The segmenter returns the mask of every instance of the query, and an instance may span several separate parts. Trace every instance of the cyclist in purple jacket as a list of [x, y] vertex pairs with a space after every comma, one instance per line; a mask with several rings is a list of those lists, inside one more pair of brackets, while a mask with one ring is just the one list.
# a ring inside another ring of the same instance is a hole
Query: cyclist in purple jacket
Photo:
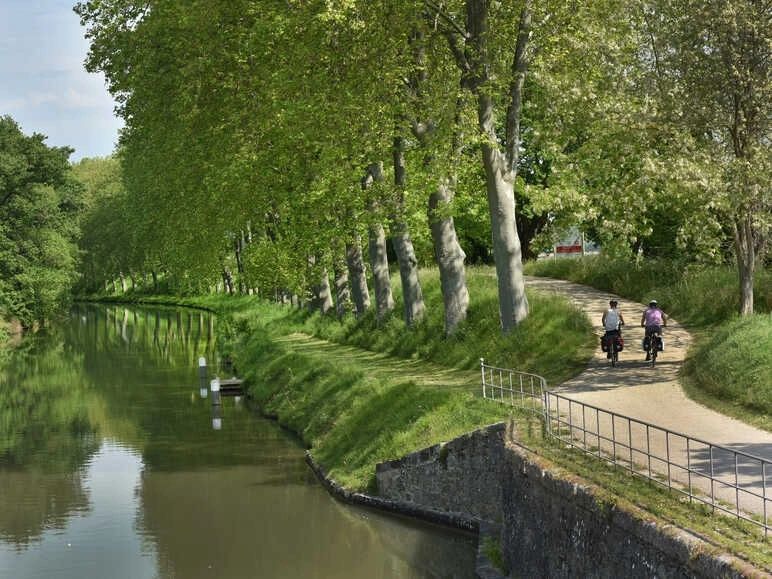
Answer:
[[[663, 327], [666, 327], [667, 323], [667, 317], [664, 312], [660, 309], [656, 300], [652, 300], [649, 304], [649, 307], [643, 312], [641, 320], [641, 326], [645, 328], [645, 337], [650, 340], [652, 336], [661, 335]], [[650, 356], [647, 350], [646, 360], [650, 360]]]

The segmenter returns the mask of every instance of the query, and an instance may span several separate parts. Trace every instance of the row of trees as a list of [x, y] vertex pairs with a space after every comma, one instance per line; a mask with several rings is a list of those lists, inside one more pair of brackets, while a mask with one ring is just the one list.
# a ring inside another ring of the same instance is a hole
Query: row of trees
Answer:
[[610, 252], [631, 255], [671, 255], [688, 251], [694, 259], [737, 260], [744, 313], [752, 312], [752, 276], [766, 249], [770, 224], [769, 96], [770, 7], [762, 0], [600, 0], [592, 3], [470, 0], [254, 0], [167, 2], [141, 0], [91, 0], [76, 6], [92, 45], [86, 67], [104, 72], [126, 124], [118, 151], [123, 184], [101, 198], [88, 230], [85, 280], [93, 286], [117, 275], [155, 275], [162, 270], [183, 284], [212, 284], [214, 271], [233, 292], [249, 288], [309, 295], [314, 306], [330, 310], [334, 291], [341, 312], [350, 298], [358, 315], [370, 305], [364, 254], [369, 256], [375, 307], [379, 318], [393, 308], [388, 272], [389, 253], [399, 262], [405, 322], [420, 320], [424, 308], [417, 263], [432, 257], [440, 270], [447, 333], [464, 319], [469, 301], [464, 272], [465, 247], [491, 248], [497, 272], [502, 330], [508, 331], [528, 315], [521, 261], [568, 223], [579, 223]]

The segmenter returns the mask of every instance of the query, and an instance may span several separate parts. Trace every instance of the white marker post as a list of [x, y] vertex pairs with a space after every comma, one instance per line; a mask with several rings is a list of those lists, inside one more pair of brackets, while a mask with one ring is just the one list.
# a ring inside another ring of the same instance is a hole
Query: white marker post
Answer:
[[200, 390], [200, 394], [201, 398], [206, 398], [208, 393], [207, 382], [207, 365], [205, 357], [201, 356], [198, 360], [199, 372]]
[[220, 381], [218, 377], [215, 377], [210, 383], [210, 388], [212, 395], [212, 405], [220, 405], [221, 401], [220, 400]]
[[217, 405], [212, 407], [212, 426], [213, 430], [221, 430], [222, 426], [221, 411], [221, 406]]

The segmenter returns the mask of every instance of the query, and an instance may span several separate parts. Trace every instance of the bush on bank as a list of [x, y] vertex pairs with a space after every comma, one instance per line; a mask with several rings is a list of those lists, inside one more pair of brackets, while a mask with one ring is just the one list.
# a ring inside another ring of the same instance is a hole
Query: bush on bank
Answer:
[[615, 293], [644, 303], [651, 299], [657, 299], [668, 314], [697, 330], [695, 343], [684, 367], [684, 377], [688, 387], [687, 392], [720, 411], [735, 414], [772, 431], [772, 317], [772, 271], [765, 269], [757, 272], [754, 289], [754, 306], [757, 313], [750, 317], [738, 318], [739, 294], [736, 270], [729, 267], [695, 265], [662, 260], [650, 260], [639, 263], [612, 260], [599, 256], [577, 259], [543, 260], [526, 264], [528, 274], [566, 279]]

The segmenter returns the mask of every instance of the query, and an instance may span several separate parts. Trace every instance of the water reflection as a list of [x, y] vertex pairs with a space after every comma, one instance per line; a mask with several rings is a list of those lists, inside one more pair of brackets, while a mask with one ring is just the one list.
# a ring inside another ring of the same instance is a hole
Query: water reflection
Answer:
[[223, 397], [221, 405], [213, 405], [211, 397], [201, 397], [197, 358], [217, 359], [213, 348], [214, 320], [207, 313], [172, 309], [79, 306], [67, 324], [43, 337], [27, 341], [0, 368], [0, 577], [180, 577], [184, 578], [303, 577], [472, 577], [474, 552], [471, 538], [338, 504], [323, 490], [304, 463], [302, 447], [275, 423], [258, 418], [239, 398]]

